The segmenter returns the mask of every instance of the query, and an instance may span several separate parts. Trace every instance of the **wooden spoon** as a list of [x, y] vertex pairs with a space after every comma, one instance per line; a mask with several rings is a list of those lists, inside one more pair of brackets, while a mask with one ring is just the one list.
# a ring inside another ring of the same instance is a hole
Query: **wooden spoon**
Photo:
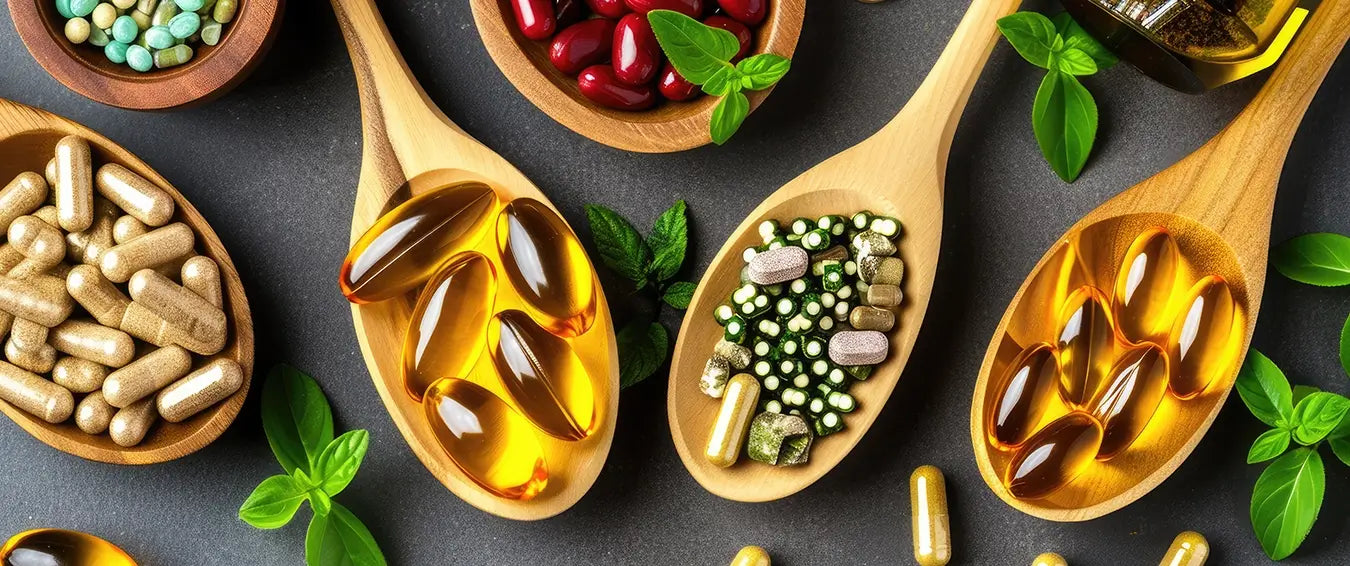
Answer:
[[[151, 464], [173, 460], [194, 452], [215, 440], [232, 422], [246, 399], [253, 365], [254, 341], [250, 310], [237, 271], [223, 245], [205, 219], [167, 180], [127, 150], [86, 127], [41, 110], [0, 98], [0, 174], [6, 182], [24, 171], [42, 172], [53, 155], [57, 140], [72, 134], [82, 137], [90, 144], [95, 164], [117, 163], [135, 172], [171, 194], [176, 204], [175, 221], [183, 221], [194, 230], [198, 251], [214, 260], [220, 268], [228, 317], [232, 331], [225, 347], [217, 356], [233, 358], [243, 369], [244, 383], [236, 393], [224, 401], [180, 423], [157, 422], [140, 444], [127, 448], [117, 445], [106, 435], [90, 435], [78, 429], [72, 420], [54, 425], [0, 400], [0, 411], [39, 440], [55, 448], [86, 459], [116, 464]], [[205, 363], [196, 355], [194, 368]]]
[[[470, 0], [475, 22], [488, 53], [510, 82], [536, 106], [564, 126], [599, 143], [629, 151], [649, 153], [675, 152], [701, 146], [710, 142], [709, 121], [718, 98], [705, 96], [687, 102], [664, 102], [647, 111], [633, 112], [611, 109], [595, 104], [580, 94], [575, 77], [562, 74], [549, 60], [549, 41], [536, 41], [525, 38], [516, 25], [510, 0]], [[801, 33], [806, 0], [770, 0], [767, 17], [754, 31], [754, 53], [772, 53], [791, 58]], [[772, 89], [747, 93], [751, 112], [760, 105]]]
[[[1028, 514], [1055, 521], [1083, 521], [1111, 513], [1140, 498], [1166, 479], [1190, 454], [1218, 414], [1232, 386], [1255, 325], [1264, 286], [1273, 203], [1283, 163], [1298, 125], [1333, 62], [1350, 36], [1350, 2], [1343, 0], [1324, 0], [1282, 62], [1249, 106], [1222, 132], [1180, 162], [1112, 198], [1074, 224], [1038, 264], [1014, 298], [994, 333], [973, 396], [970, 431], [978, 466], [986, 482], [1006, 503]], [[1195, 398], [1183, 402], [1166, 395], [1149, 426], [1127, 450], [1108, 461], [1095, 463], [1074, 481], [1041, 500], [1015, 499], [1001, 479], [1012, 454], [992, 447], [985, 433], [985, 416], [994, 403], [996, 382], [1023, 346], [1035, 341], [1053, 341], [1058, 331], [1040, 314], [1060, 291], [1040, 292], [1039, 277], [1056, 277], [1046, 267], [1059, 259], [1068, 242], [1097, 242], [1080, 248], [1088, 282], [1110, 291], [1114, 275], [1134, 237], [1151, 226], [1167, 227], [1191, 265], [1181, 276], [1188, 284], [1207, 274], [1221, 275], [1231, 288], [1242, 338], [1234, 367]]]
[[[710, 492], [728, 499], [751, 502], [776, 500], [803, 489], [828, 472], [858, 443], [880, 413], [910, 355], [930, 298], [941, 239], [944, 179], [950, 145], [963, 108], [998, 37], [995, 20], [1016, 10], [1021, 0], [974, 0], [930, 74], [896, 117], [873, 136], [810, 169], [772, 194], [746, 218], [718, 253], [691, 302], [676, 345], [668, 391], [669, 420], [676, 448], [690, 473]], [[845, 430], [815, 442], [807, 465], [779, 468], [744, 459], [728, 469], [715, 466], [702, 455], [720, 403], [701, 392], [698, 383], [702, 370], [722, 332], [711, 314], [739, 283], [743, 248], [761, 243], [756, 228], [765, 218], [789, 222], [792, 218], [851, 213], [865, 209], [899, 218], [905, 226], [898, 250], [905, 264], [904, 301], [891, 336], [890, 357], [865, 381], [855, 384], [849, 391], [858, 399], [859, 409], [847, 416]]]
[[[552, 204], [519, 170], [456, 126], [431, 102], [409, 70], [371, 0], [331, 0], [350, 52], [360, 93], [363, 122], [363, 160], [353, 216], [351, 238], [353, 243], [385, 212], [411, 196], [471, 179], [492, 186], [502, 201], [530, 197], [552, 208]], [[419, 459], [449, 490], [474, 506], [495, 515], [520, 520], [544, 519], [568, 509], [588, 491], [602, 468], [613, 439], [618, 400], [618, 361], [611, 316], [597, 281], [597, 318], [585, 336], [598, 341], [599, 347], [578, 351], [595, 382], [596, 429], [584, 441], [568, 442], [538, 434], [550, 474], [546, 490], [527, 501], [500, 498], [480, 488], [445, 454], [423, 413], [422, 405], [405, 392], [401, 372], [402, 346], [416, 296], [411, 296], [352, 307], [358, 339], [372, 378], [391, 417]], [[478, 383], [510, 402], [499, 380]]]

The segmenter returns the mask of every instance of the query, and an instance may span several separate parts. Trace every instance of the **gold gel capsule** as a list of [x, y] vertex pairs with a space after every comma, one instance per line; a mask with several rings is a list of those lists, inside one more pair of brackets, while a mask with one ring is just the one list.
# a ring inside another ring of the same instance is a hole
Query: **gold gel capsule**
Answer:
[[1060, 383], [1061, 393], [1066, 401], [1075, 406], [1084, 406], [1103, 386], [1112, 363], [1116, 340], [1114, 326], [1107, 297], [1099, 290], [1090, 286], [1084, 286], [1071, 293], [1060, 312], [1058, 321], [1059, 336], [1057, 346], [1062, 373]]
[[57, 529], [36, 529], [19, 533], [10, 538], [0, 549], [0, 563], [9, 566], [136, 566], [136, 562], [118, 547], [98, 537], [81, 532]]
[[950, 562], [952, 552], [947, 499], [945, 487], [945, 478], [939, 469], [929, 464], [916, 469], [910, 477], [910, 494], [914, 559], [921, 566], [944, 566]]
[[1114, 304], [1116, 321], [1123, 335], [1132, 342], [1141, 342], [1147, 340], [1159, 340], [1170, 328], [1171, 321], [1166, 316], [1177, 277], [1180, 253], [1176, 242], [1165, 228], [1155, 227], [1140, 233], [1129, 247], [1115, 281]]
[[148, 232], [149, 228], [147, 225], [131, 215], [125, 215], [116, 219], [113, 228], [113, 239], [116, 244], [120, 244], [125, 243]]
[[339, 282], [343, 294], [353, 303], [369, 303], [398, 296], [420, 285], [432, 276], [445, 260], [475, 245], [492, 225], [490, 221], [499, 201], [492, 189], [480, 183], [471, 182], [449, 186], [416, 196], [385, 214], [358, 239], [344, 261], [340, 271]]
[[25, 172], [19, 174], [0, 191], [0, 230], [7, 230], [10, 223], [18, 217], [29, 214], [40, 207], [47, 197], [48, 191], [48, 184], [41, 176], [31, 172]]
[[156, 418], [154, 397], [144, 399], [118, 410], [109, 423], [108, 432], [112, 440], [117, 444], [124, 447], [130, 447], [139, 444], [144, 438]]
[[1033, 433], [1057, 392], [1060, 368], [1053, 346], [1043, 343], [1032, 345], [1019, 354], [1008, 368], [1001, 383], [999, 397], [995, 399], [994, 410], [986, 411], [988, 418], [986, 428], [993, 444], [1003, 448], [1013, 448], [1025, 442]]
[[493, 363], [507, 390], [524, 415], [546, 434], [567, 440], [581, 440], [590, 433], [594, 423], [594, 392], [590, 377], [581, 361], [567, 341], [549, 333], [522, 311], [506, 310], [492, 319], [487, 331]]
[[56, 170], [57, 182], [54, 189], [60, 227], [69, 232], [79, 232], [89, 228], [93, 221], [92, 159], [90, 147], [86, 141], [77, 136], [71, 135], [60, 139], [56, 146]]
[[533, 317], [552, 332], [561, 336], [577, 336], [588, 330], [595, 317], [595, 288], [593, 272], [586, 254], [569, 227], [552, 209], [533, 199], [521, 198], [511, 202], [500, 213], [497, 225], [497, 243], [503, 259], [502, 267], [508, 279], [519, 294]]
[[1070, 482], [1093, 462], [1102, 441], [1102, 428], [1095, 419], [1084, 413], [1074, 411], [1045, 426], [1020, 447], [1008, 467], [1004, 482], [1015, 497], [1023, 499], [1038, 499], [1049, 495]]
[[58, 351], [113, 368], [119, 368], [128, 364], [135, 356], [135, 344], [130, 335], [118, 329], [110, 328], [88, 320], [70, 319], [50, 330], [49, 342]]
[[77, 265], [72, 268], [66, 278], [66, 285], [69, 295], [76, 301], [102, 325], [117, 328], [121, 328], [131, 300], [127, 297], [95, 267], [88, 265]]
[[101, 391], [94, 391], [80, 401], [75, 410], [75, 423], [82, 431], [88, 434], [100, 434], [107, 431], [111, 421], [117, 410], [106, 402]]
[[57, 360], [52, 371], [52, 381], [76, 393], [90, 393], [100, 389], [108, 374], [108, 368], [100, 364], [87, 360], [71, 356], [65, 356]]
[[14, 340], [10, 339], [6, 341], [4, 348], [5, 358], [16, 366], [37, 374], [45, 374], [53, 370], [57, 355], [56, 351], [51, 345], [42, 344], [32, 350], [26, 350], [18, 347]]
[[769, 555], [766, 550], [758, 546], [751, 545], [742, 548], [733, 559], [730, 566], [771, 566], [771, 560]]
[[1210, 552], [1209, 542], [1202, 534], [1192, 531], [1186, 531], [1178, 534], [1161, 561], [1159, 566], [1203, 566], [1207, 560]]
[[237, 362], [228, 358], [219, 358], [164, 388], [156, 397], [156, 404], [159, 415], [169, 422], [180, 422], [233, 395], [242, 386], [244, 378], [243, 371]]
[[520, 500], [530, 500], [547, 486], [548, 474], [542, 451], [531, 424], [497, 396], [474, 383], [457, 378], [445, 378], [433, 384], [426, 392], [423, 403], [426, 416], [441, 446], [460, 469], [481, 487], [501, 497]]
[[190, 228], [185, 223], [177, 222], [154, 230], [123, 244], [118, 244], [105, 252], [99, 264], [103, 273], [109, 280], [119, 283], [127, 282], [133, 274], [140, 270], [159, 266], [184, 257], [193, 252], [194, 236]]
[[1188, 293], [1174, 322], [1168, 343], [1172, 374], [1169, 383], [1170, 391], [1180, 399], [1189, 399], [1199, 394], [1219, 378], [1228, 374], [1238, 361], [1238, 338], [1235, 334], [1235, 305], [1229, 286], [1220, 276], [1207, 276], [1195, 284]]
[[1032, 566], [1068, 566], [1067, 562], [1061, 555], [1054, 553], [1044, 553], [1037, 556], [1034, 560]]
[[444, 377], [467, 377], [486, 345], [486, 329], [490, 319], [497, 289], [493, 266], [484, 256], [470, 252], [446, 265], [427, 285], [419, 297], [405, 335], [402, 354], [404, 387], [411, 397], [419, 401], [429, 385]]
[[1096, 459], [1107, 460], [1127, 449], [1149, 423], [1167, 390], [1168, 362], [1166, 355], [1156, 345], [1148, 344], [1124, 354], [1118, 361], [1112, 371], [1109, 383], [1092, 404], [1092, 414], [1103, 426], [1103, 437]]
[[173, 216], [175, 208], [173, 199], [168, 193], [140, 175], [118, 164], [111, 163], [100, 166], [95, 177], [95, 187], [99, 193], [120, 208], [149, 226], [155, 227], [165, 225]]
[[73, 303], [63, 283], [58, 288], [48, 283], [49, 277], [37, 275], [21, 280], [0, 275], [0, 309], [13, 314], [18, 317], [27, 319], [47, 327], [55, 326], [67, 318], [73, 309]]
[[173, 345], [156, 350], [109, 374], [102, 387], [107, 403], [119, 408], [125, 408], [140, 400], [144, 399], [187, 374], [191, 366], [191, 355], [181, 347]]
[[739, 457], [752, 418], [757, 407], [760, 390], [760, 385], [756, 378], [745, 372], [733, 377], [726, 385], [719, 411], [711, 429], [705, 455], [712, 464], [723, 468], [733, 466]]
[[206, 256], [198, 255], [188, 259], [183, 265], [180, 271], [180, 276], [184, 287], [206, 300], [217, 308], [223, 308], [223, 294], [219, 268], [215, 261]]
[[0, 398], [33, 415], [53, 424], [62, 422], [69, 418], [74, 408], [74, 400], [70, 391], [33, 373], [6, 362], [0, 361]]
[[212, 351], [199, 353], [213, 353], [223, 348], [227, 332], [227, 319], [223, 310], [151, 269], [143, 269], [135, 274], [128, 283], [128, 290], [135, 304], [143, 306], [197, 341], [213, 346]]

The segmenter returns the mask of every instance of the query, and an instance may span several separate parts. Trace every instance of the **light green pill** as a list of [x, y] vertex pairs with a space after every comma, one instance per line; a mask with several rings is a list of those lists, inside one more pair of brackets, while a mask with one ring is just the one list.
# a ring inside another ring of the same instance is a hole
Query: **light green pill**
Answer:
[[110, 43], [111, 39], [104, 31], [96, 27], [90, 29], [88, 41], [91, 45], [99, 47], [104, 47]]
[[179, 9], [185, 12], [195, 12], [203, 7], [204, 1], [202, 0], [174, 0]]
[[216, 0], [204, 0], [202, 3], [202, 7], [196, 11], [200, 14], [208, 15], [216, 3]]
[[237, 10], [237, 0], [217, 0], [211, 16], [214, 20], [223, 24], [231, 21], [235, 15]]
[[190, 60], [193, 56], [193, 52], [192, 48], [186, 45], [178, 45], [169, 49], [159, 50], [154, 53], [154, 63], [157, 68], [164, 69], [183, 64]]
[[69, 19], [75, 17], [74, 13], [71, 10], [71, 0], [55, 0], [55, 6], [59, 14], [64, 18]]
[[148, 46], [155, 49], [166, 49], [175, 45], [175, 39], [167, 26], [154, 26], [144, 32], [143, 36]]
[[179, 10], [174, 2], [166, 0], [160, 3], [153, 13], [151, 19], [152, 25], [167, 25], [170, 20], [179, 14]]
[[126, 48], [126, 63], [133, 69], [139, 72], [145, 72], [150, 70], [154, 65], [154, 59], [148, 50], [138, 45], [132, 45]]
[[129, 44], [113, 41], [104, 46], [104, 53], [106, 58], [111, 62], [118, 64], [126, 63]]
[[84, 17], [88, 16], [92, 13], [99, 3], [99, 0], [70, 0], [69, 5], [69, 11], [76, 17]]
[[194, 12], [184, 12], [172, 18], [168, 24], [168, 28], [173, 37], [180, 39], [184, 39], [196, 33], [200, 26], [200, 17]]
[[151, 27], [151, 22], [150, 24], [151, 16], [148, 14], [135, 9], [126, 14], [135, 21], [140, 31], [144, 31]]
[[126, 44], [134, 42], [139, 33], [140, 29], [134, 19], [126, 15], [117, 17], [112, 27], [112, 36], [114, 40]]
[[206, 44], [214, 46], [219, 42], [223, 28], [222, 24], [213, 20], [207, 20], [203, 25], [200, 31], [201, 41]]

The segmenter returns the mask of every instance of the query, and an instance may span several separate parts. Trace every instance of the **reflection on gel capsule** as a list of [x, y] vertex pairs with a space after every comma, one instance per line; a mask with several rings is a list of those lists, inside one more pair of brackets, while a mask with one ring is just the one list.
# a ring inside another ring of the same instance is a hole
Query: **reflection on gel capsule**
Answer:
[[1147, 345], [1130, 351], [1121, 356], [1112, 370], [1110, 382], [1092, 404], [1092, 413], [1103, 425], [1103, 440], [1095, 459], [1108, 460], [1129, 447], [1150, 422], [1167, 390], [1168, 360], [1160, 348], [1152, 344]]
[[1093, 461], [1102, 440], [1102, 428], [1094, 418], [1081, 412], [1072, 412], [1045, 426], [1021, 446], [1009, 465], [1004, 480], [1009, 490], [1015, 497], [1023, 499], [1036, 499], [1048, 496], [1074, 479]]
[[1073, 292], [1066, 301], [1061, 311], [1057, 327], [1059, 331], [1057, 349], [1062, 370], [1060, 385], [1063, 398], [1072, 405], [1082, 407], [1100, 390], [1112, 363], [1116, 342], [1114, 325], [1105, 294], [1094, 287], [1084, 286]]
[[1177, 278], [1180, 252], [1175, 241], [1165, 228], [1155, 227], [1143, 232], [1133, 241], [1126, 254], [1116, 278], [1114, 293], [1115, 317], [1123, 335], [1131, 342], [1153, 341], [1162, 342], [1161, 338], [1170, 328], [1170, 320], [1166, 316]]
[[1034, 433], [1043, 415], [1057, 393], [1059, 370], [1054, 348], [1048, 344], [1042, 343], [1032, 345], [1020, 353], [1008, 369], [1002, 381], [994, 409], [986, 412], [990, 420], [987, 424], [987, 429], [996, 446], [1010, 448], [1018, 446]]
[[1207, 276], [1195, 284], [1188, 293], [1173, 325], [1169, 345], [1170, 360], [1172, 364], [1169, 388], [1177, 398], [1188, 399], [1201, 393], [1218, 378], [1231, 372], [1236, 359], [1235, 306], [1229, 285], [1219, 276]]
[[539, 323], [559, 336], [577, 336], [588, 330], [596, 315], [596, 291], [593, 272], [585, 252], [568, 226], [552, 209], [534, 199], [518, 198], [502, 209], [497, 225], [497, 239], [507, 277]]
[[58, 529], [36, 529], [19, 533], [10, 538], [0, 549], [0, 564], [7, 566], [136, 566], [136, 562], [120, 548], [101, 538], [82, 532]]
[[588, 435], [594, 423], [594, 393], [590, 377], [581, 361], [567, 341], [551, 334], [537, 324], [524, 311], [508, 310], [497, 315], [488, 330], [493, 360], [499, 376], [524, 415], [548, 435], [568, 440], [580, 440]]
[[468, 477], [485, 489], [501, 497], [522, 500], [531, 499], [546, 487], [548, 476], [542, 449], [529, 422], [494, 394], [471, 382], [456, 378], [447, 378], [436, 382], [427, 391], [423, 401], [423, 407], [434, 434], [449, 457]]
[[496, 279], [491, 263], [479, 253], [468, 253], [445, 267], [429, 282], [419, 298], [409, 323], [402, 352], [404, 382], [407, 393], [419, 401], [431, 383], [443, 377], [466, 377], [485, 348], [485, 329], [491, 315], [496, 291]]

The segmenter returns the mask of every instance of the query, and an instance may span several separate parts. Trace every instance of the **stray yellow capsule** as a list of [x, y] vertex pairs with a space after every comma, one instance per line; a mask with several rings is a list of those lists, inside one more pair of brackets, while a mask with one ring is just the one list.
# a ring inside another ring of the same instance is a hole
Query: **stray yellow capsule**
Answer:
[[910, 477], [910, 492], [912, 523], [913, 547], [915, 559], [920, 566], [945, 566], [951, 559], [951, 541], [947, 500], [944, 475], [937, 467], [926, 465], [916, 469]]
[[1184, 531], [1177, 536], [1161, 561], [1159, 566], [1203, 566], [1208, 558], [1210, 551], [1209, 543], [1203, 535], [1194, 531]]
[[1067, 562], [1061, 555], [1054, 553], [1043, 553], [1035, 558], [1032, 566], [1068, 566]]
[[741, 549], [733, 559], [730, 566], [771, 566], [771, 560], [767, 551], [760, 547], [751, 545]]
[[760, 392], [760, 385], [757, 379], [749, 374], [741, 373], [733, 377], [726, 385], [720, 409], [710, 434], [705, 455], [712, 464], [724, 468], [733, 465], [738, 459], [753, 416], [756, 409]]
[[93, 176], [91, 151], [87, 142], [78, 136], [71, 135], [63, 138], [56, 144], [57, 183], [55, 187], [56, 203], [60, 226], [68, 232], [79, 232], [89, 228], [93, 221], [93, 193], [92, 182]]

